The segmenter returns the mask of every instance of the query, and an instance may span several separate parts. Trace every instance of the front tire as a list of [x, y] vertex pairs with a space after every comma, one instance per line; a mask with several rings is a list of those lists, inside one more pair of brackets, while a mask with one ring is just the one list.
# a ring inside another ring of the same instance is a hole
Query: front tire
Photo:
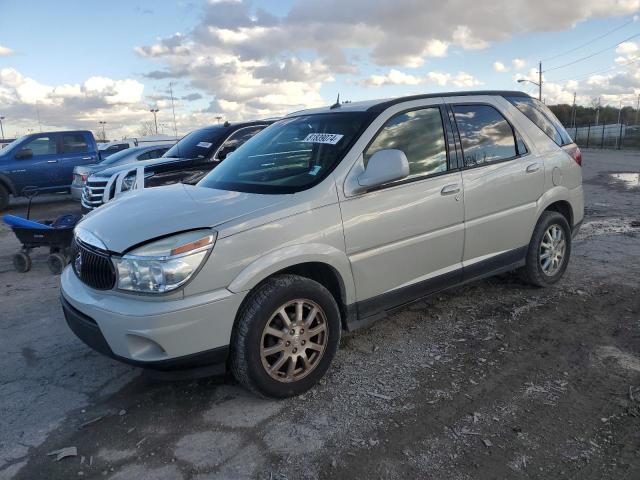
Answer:
[[553, 285], [561, 279], [565, 272], [571, 255], [572, 239], [570, 226], [563, 215], [554, 211], [545, 211], [538, 220], [529, 245], [526, 258], [526, 265], [519, 270], [521, 278], [529, 284], [539, 287], [547, 287]]
[[243, 386], [256, 393], [267, 397], [284, 398], [300, 394], [313, 387], [326, 373], [338, 348], [341, 326], [339, 309], [334, 297], [324, 286], [310, 279], [295, 275], [286, 274], [272, 277], [252, 291], [240, 311], [232, 340], [231, 369], [235, 377]]
[[8, 190], [4, 185], [0, 184], [0, 211], [4, 211], [9, 205], [10, 199], [10, 194]]

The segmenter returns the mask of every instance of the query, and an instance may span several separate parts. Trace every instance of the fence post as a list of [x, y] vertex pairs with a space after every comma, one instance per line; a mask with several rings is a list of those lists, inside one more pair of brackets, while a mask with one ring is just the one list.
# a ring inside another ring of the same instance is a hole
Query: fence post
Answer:
[[590, 132], [590, 121], [588, 124], [587, 137], [586, 144], [586, 148], [589, 148]]
[[605, 148], [604, 147], [605, 137], [605, 128], [606, 124], [604, 123], [603, 122], [602, 132], [601, 145], [601, 149]]
[[617, 149], [620, 150], [621, 150], [622, 144], [622, 137], [623, 127], [622, 122], [620, 122], [619, 133], [617, 144]]

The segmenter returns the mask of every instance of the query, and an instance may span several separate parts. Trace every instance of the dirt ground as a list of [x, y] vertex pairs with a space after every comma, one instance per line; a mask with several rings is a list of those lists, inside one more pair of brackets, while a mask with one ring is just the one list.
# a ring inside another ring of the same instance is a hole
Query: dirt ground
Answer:
[[[0, 479], [112, 478], [117, 479], [326, 479], [330, 478], [513, 479], [638, 479], [640, 472], [640, 153], [585, 151], [586, 222], [575, 242], [568, 273], [555, 289], [532, 289], [510, 274], [469, 284], [399, 309], [367, 330], [345, 335], [332, 368], [320, 385], [301, 397], [278, 402], [259, 400], [224, 378], [166, 383], [153, 382], [138, 370], [109, 360], [86, 347], [67, 329], [58, 301], [58, 278], [47, 272], [44, 252], [34, 256], [34, 269], [26, 274], [13, 273], [10, 256], [19, 246], [8, 229], [0, 226]], [[78, 210], [66, 197], [42, 199], [34, 209], [37, 218]], [[51, 453], [66, 447], [76, 447], [78, 455], [58, 460]], [[10, 211], [24, 213], [24, 202]]]

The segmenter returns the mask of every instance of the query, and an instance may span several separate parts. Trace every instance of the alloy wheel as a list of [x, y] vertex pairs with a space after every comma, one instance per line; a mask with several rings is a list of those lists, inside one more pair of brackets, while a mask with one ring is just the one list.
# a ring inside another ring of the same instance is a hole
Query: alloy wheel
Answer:
[[260, 342], [260, 355], [262, 364], [267, 374], [272, 378], [280, 382], [288, 383], [297, 381], [305, 377], [317, 367], [323, 357], [328, 337], [328, 326], [325, 313], [319, 305], [309, 299], [295, 299], [284, 304], [273, 313], [263, 330]]
[[558, 224], [552, 224], [548, 228], [543, 236], [540, 246], [539, 253], [539, 260], [540, 266], [544, 274], [551, 277], [555, 275], [561, 268], [563, 264], [566, 252], [566, 241], [563, 229]]

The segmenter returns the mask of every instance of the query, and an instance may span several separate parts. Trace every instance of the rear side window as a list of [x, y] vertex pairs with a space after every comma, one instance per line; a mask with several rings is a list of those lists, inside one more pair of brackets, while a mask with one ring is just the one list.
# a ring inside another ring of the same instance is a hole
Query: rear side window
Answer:
[[232, 133], [223, 143], [219, 149], [216, 153], [215, 157], [217, 159], [220, 152], [228, 151], [230, 150], [232, 151], [236, 149], [241, 145], [247, 141], [266, 127], [262, 125], [263, 126], [248, 127], [239, 129]]
[[410, 171], [408, 179], [442, 172], [447, 170], [447, 155], [443, 125], [439, 108], [425, 108], [396, 115], [388, 120], [364, 153], [364, 161], [365, 167], [372, 155], [378, 151], [386, 149], [396, 149], [404, 152], [408, 160]]
[[138, 160], [142, 160], [155, 159], [162, 157], [162, 155], [169, 149], [167, 148], [163, 148], [161, 149], [155, 149], [145, 152], [137, 157]]
[[80, 134], [62, 134], [62, 141], [63, 153], [84, 153], [88, 152], [88, 145], [86, 139], [84, 135], [79, 133]]
[[461, 140], [465, 167], [472, 167], [492, 162], [511, 159], [518, 155], [514, 130], [501, 113], [490, 105], [452, 105]]
[[558, 145], [561, 146], [573, 143], [573, 141], [562, 125], [552, 112], [541, 102], [530, 97], [504, 97], [519, 110]]

